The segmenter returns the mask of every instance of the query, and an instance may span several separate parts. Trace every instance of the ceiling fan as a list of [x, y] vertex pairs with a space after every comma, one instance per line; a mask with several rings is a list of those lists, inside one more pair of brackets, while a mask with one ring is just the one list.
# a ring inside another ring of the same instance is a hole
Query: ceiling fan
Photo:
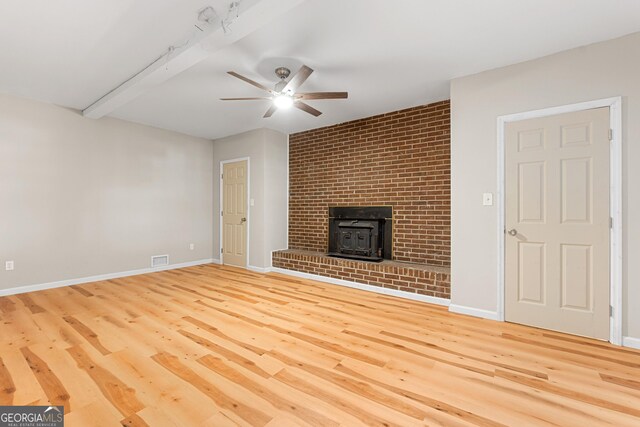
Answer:
[[227, 73], [271, 94], [269, 97], [222, 98], [223, 101], [250, 100], [271, 100], [272, 104], [263, 117], [266, 118], [271, 117], [276, 110], [280, 108], [286, 109], [292, 106], [317, 117], [323, 113], [302, 101], [308, 100], [331, 99], [344, 99], [348, 98], [348, 92], [314, 92], [300, 93], [296, 92], [312, 73], [313, 69], [303, 65], [297, 73], [287, 80], [291, 73], [289, 69], [285, 67], [279, 67], [275, 69], [276, 75], [281, 79], [275, 86], [273, 90], [244, 76], [232, 71]]

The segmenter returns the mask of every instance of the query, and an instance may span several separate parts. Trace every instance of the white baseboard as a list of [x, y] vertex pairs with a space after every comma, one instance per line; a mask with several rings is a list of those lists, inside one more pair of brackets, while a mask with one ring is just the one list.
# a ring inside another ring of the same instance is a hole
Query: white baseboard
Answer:
[[[499, 321], [499, 318], [497, 312], [486, 310], [452, 304], [449, 307], [449, 311], [454, 313], [463, 314], [486, 319]], [[640, 338], [630, 337], [622, 337], [622, 346], [636, 349], [640, 349]]]
[[630, 337], [623, 337], [622, 340], [622, 344], [623, 346], [632, 348], [636, 349], [640, 349], [640, 338]]
[[222, 265], [222, 263], [221, 259], [210, 259], [211, 263], [219, 265]]
[[332, 284], [368, 291], [376, 293], [398, 297], [413, 300], [444, 306], [449, 306], [450, 300], [442, 298], [429, 296], [407, 292], [396, 290], [365, 284], [313, 274], [275, 267], [271, 267], [271, 271], [292, 276], [319, 281]]
[[29, 285], [5, 289], [0, 289], [0, 296], [5, 296], [50, 289], [80, 284], [107, 280], [156, 272], [182, 268], [205, 264], [216, 263], [215, 259], [205, 259], [201, 260], [193, 261], [152, 268], [147, 268], [107, 274], [86, 277], [39, 284]]
[[247, 268], [247, 270], [258, 273], [264, 273], [262, 274], [272, 271], [272, 269], [271, 267], [267, 267], [265, 268], [248, 265]]
[[452, 304], [449, 307], [449, 311], [455, 313], [468, 315], [476, 317], [483, 318], [491, 320], [499, 320], [498, 313], [493, 311], [458, 305]]

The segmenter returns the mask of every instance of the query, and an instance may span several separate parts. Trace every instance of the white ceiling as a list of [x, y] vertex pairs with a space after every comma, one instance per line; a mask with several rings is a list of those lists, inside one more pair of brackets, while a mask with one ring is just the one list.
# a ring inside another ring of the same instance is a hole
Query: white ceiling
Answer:
[[[314, 128], [448, 98], [449, 79], [539, 57], [563, 50], [640, 31], [640, 0], [308, 0], [242, 39], [116, 110], [112, 116], [211, 139], [265, 126], [288, 133]], [[78, 109], [86, 107], [162, 54], [169, 45], [179, 45], [191, 36], [197, 11], [209, 4], [222, 11], [231, 0], [24, 0], [0, 2], [0, 92], [11, 93]], [[230, 69], [272, 87], [276, 80], [273, 69], [281, 64], [296, 69], [303, 63], [316, 70], [300, 90], [305, 91], [349, 91], [349, 99], [308, 101], [325, 114], [316, 118], [298, 110], [277, 111], [271, 119], [262, 119], [269, 101], [222, 102], [219, 97], [264, 96], [260, 90], [226, 74]]]

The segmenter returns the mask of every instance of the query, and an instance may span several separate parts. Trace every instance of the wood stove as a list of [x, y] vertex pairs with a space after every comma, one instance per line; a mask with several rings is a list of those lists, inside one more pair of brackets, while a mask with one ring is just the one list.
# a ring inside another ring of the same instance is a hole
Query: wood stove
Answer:
[[392, 207], [386, 206], [371, 206], [367, 207], [329, 207], [329, 219], [328, 254], [331, 256], [365, 260], [378, 262], [383, 260], [392, 258]]

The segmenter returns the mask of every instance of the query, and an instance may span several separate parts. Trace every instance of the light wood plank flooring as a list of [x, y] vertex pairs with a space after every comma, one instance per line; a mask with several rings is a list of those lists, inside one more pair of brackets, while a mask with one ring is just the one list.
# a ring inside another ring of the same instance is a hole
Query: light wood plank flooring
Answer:
[[370, 426], [467, 425], [498, 426], [640, 426], [640, 352], [578, 337], [448, 313], [446, 308], [275, 274], [263, 275], [226, 267], [208, 265], [0, 298], [0, 404], [64, 404], [66, 426], [233, 426], [366, 425]]

